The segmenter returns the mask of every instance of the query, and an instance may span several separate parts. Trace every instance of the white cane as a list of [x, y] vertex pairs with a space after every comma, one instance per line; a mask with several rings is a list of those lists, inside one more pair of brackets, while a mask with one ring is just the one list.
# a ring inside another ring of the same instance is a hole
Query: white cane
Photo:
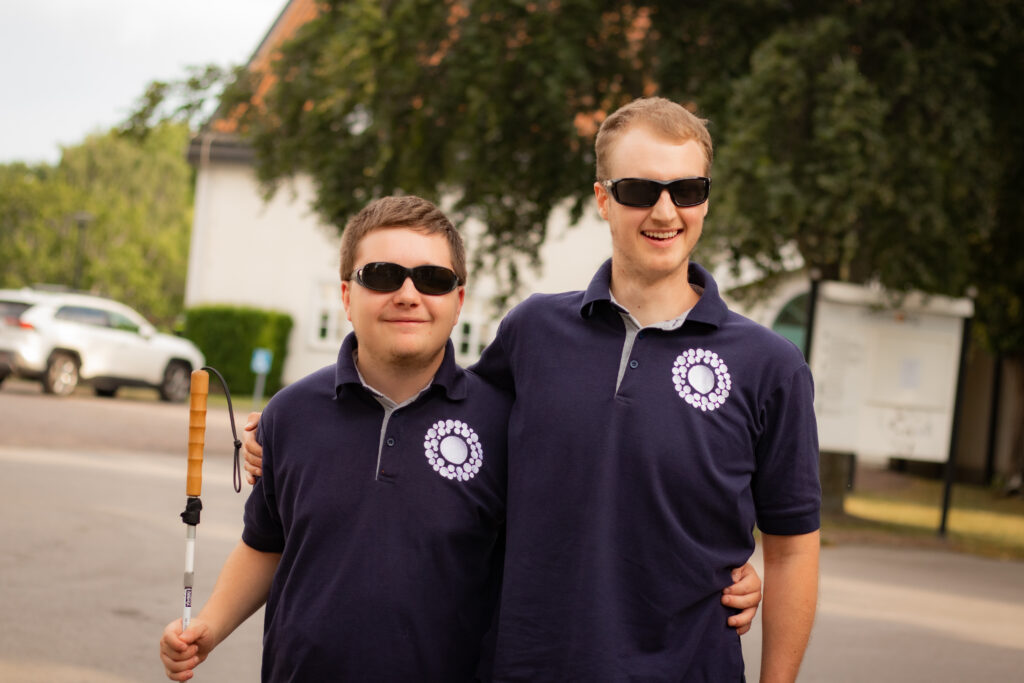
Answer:
[[181, 515], [183, 522], [187, 525], [184, 579], [184, 604], [182, 622], [182, 631], [188, 628], [191, 618], [192, 595], [194, 574], [196, 527], [199, 523], [202, 506], [200, 499], [202, 483], [202, 466], [205, 437], [209, 375], [205, 370], [194, 370], [191, 375], [190, 408], [186, 489], [187, 499], [185, 511]]

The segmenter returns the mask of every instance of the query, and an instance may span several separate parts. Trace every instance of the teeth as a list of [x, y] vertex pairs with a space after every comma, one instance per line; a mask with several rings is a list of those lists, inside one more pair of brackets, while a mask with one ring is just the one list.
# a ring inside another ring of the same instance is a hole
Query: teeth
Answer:
[[675, 230], [671, 231], [658, 232], [648, 231], [642, 231], [642, 234], [648, 237], [661, 240], [668, 239], [675, 236], [675, 235], [679, 234], [680, 230]]

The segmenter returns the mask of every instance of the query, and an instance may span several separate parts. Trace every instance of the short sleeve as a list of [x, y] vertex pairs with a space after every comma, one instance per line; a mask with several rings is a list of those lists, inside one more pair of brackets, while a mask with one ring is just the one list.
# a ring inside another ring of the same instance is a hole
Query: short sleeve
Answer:
[[766, 534], [793, 535], [813, 532], [820, 527], [821, 490], [818, 469], [819, 460], [817, 430], [813, 404], [813, 381], [807, 364], [803, 364], [772, 392], [762, 409], [762, 431], [756, 447], [756, 470], [752, 485], [757, 515], [757, 526]]
[[278, 510], [274, 486], [272, 438], [268, 438], [268, 424], [273, 418], [266, 413], [261, 417], [256, 439], [263, 447], [263, 476], [258, 478], [245, 504], [242, 540], [253, 549], [264, 552], [282, 552], [284, 548], [284, 530]]

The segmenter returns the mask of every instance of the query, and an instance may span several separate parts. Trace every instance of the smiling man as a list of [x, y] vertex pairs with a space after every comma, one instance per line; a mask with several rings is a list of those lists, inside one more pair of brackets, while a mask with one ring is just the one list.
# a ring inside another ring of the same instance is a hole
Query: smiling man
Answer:
[[341, 245], [341, 296], [354, 332], [344, 340], [336, 364], [309, 375], [273, 396], [262, 418], [263, 474], [246, 503], [242, 539], [227, 560], [208, 602], [183, 633], [180, 619], [166, 626], [159, 646], [168, 678], [185, 681], [220, 642], [266, 601], [263, 661], [264, 681], [471, 681], [480, 665], [483, 637], [492, 623], [499, 585], [505, 506], [508, 397], [455, 365], [450, 335], [464, 301], [465, 255], [461, 238], [447, 218], [431, 203], [415, 197], [387, 197], [370, 204], [347, 225]]
[[727, 609], [718, 597], [730, 580], [730, 568], [742, 564], [755, 549], [753, 527], [762, 531], [764, 562], [762, 681], [794, 681], [809, 637], [816, 604], [820, 494], [817, 471], [818, 450], [811, 375], [800, 351], [783, 338], [727, 309], [710, 274], [691, 260], [709, 205], [712, 143], [704, 122], [674, 102], [652, 97], [633, 101], [606, 118], [597, 136], [595, 194], [600, 215], [609, 223], [613, 252], [584, 291], [531, 297], [508, 313], [474, 371], [516, 394], [509, 425], [508, 522], [505, 571], [498, 628], [495, 679], [503, 681], [678, 681], [715, 683], [744, 681], [743, 657], [737, 632], [726, 627]]

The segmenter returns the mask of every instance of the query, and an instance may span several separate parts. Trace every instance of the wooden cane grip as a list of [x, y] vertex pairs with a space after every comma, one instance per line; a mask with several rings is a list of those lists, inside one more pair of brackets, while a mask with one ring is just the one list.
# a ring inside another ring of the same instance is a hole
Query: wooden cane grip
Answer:
[[209, 374], [203, 370], [196, 370], [191, 373], [190, 410], [188, 445], [188, 463], [186, 485], [187, 496], [196, 497], [201, 496], [203, 449], [204, 451], [207, 406], [207, 399], [209, 387]]

